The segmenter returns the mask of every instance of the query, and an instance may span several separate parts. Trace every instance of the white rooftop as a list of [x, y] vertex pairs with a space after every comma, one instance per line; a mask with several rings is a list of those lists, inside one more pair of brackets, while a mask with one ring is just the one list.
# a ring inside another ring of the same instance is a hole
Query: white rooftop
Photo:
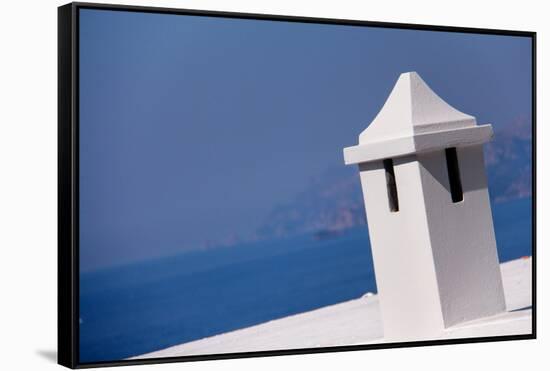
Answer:
[[[141, 355], [133, 358], [169, 357], [179, 356], [293, 349], [383, 343], [383, 331], [377, 295], [366, 295], [361, 298], [268, 322], [262, 324], [175, 346], [154, 352]], [[501, 264], [501, 269], [507, 308], [507, 312], [498, 315], [464, 323], [448, 328], [439, 337], [423, 340], [531, 334], [531, 296], [532, 258], [523, 258]]]
[[352, 164], [399, 156], [453, 146], [479, 144], [486, 142], [492, 137], [492, 130], [491, 125], [477, 126], [475, 117], [459, 111], [440, 98], [424, 81], [416, 72], [408, 72], [400, 75], [394, 87], [381, 110], [372, 122], [359, 136], [359, 145], [344, 149], [345, 164]]

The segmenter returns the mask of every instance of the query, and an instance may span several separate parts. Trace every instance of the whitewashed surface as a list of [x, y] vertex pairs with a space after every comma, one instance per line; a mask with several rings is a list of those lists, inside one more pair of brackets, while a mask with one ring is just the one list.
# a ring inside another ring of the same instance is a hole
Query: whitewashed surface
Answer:
[[[377, 295], [372, 295], [303, 313], [267, 322], [262, 324], [175, 346], [154, 352], [141, 355], [133, 358], [163, 357], [277, 350], [380, 343], [384, 341]], [[500, 264], [506, 300], [507, 312], [499, 315], [461, 324], [446, 330], [439, 338], [456, 338], [527, 334], [531, 333], [531, 264], [532, 258], [524, 258]]]

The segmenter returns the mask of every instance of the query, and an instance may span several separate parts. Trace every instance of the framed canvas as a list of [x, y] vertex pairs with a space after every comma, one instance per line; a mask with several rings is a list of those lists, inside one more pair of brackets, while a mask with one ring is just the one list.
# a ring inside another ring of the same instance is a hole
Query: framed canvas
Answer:
[[278, 355], [524, 339], [536, 337], [535, 148], [536, 101], [535, 32], [529, 32], [129, 6], [71, 3], [58, 8], [59, 84], [58, 363], [71, 368]]

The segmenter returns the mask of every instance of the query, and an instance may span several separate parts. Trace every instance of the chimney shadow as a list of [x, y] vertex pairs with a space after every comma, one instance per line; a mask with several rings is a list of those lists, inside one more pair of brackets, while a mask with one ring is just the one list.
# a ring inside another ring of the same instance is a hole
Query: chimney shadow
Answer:
[[[455, 159], [449, 158], [449, 152], [443, 150], [427, 154], [421, 162], [422, 165], [430, 174], [449, 194], [449, 198], [453, 199], [453, 203], [462, 201], [467, 193], [487, 188], [487, 183], [484, 162], [482, 162], [483, 166], [479, 166], [478, 151], [470, 149], [463, 150], [457, 149], [458, 155]], [[463, 196], [456, 200], [454, 194], [458, 192]]]

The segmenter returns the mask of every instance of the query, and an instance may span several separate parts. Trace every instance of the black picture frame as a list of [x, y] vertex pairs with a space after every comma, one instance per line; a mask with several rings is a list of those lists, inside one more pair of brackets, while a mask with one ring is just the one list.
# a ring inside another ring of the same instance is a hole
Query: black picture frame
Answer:
[[[139, 6], [115, 5], [77, 2], [58, 7], [58, 363], [69, 368], [81, 368], [192, 361], [332, 352], [439, 345], [535, 339], [537, 314], [536, 295], [536, 143], [536, 32], [395, 23], [259, 14], [163, 8]], [[390, 343], [381, 344], [341, 346], [321, 348], [298, 349], [160, 358], [87, 363], [79, 363], [79, 176], [79, 9], [96, 9], [116, 11], [184, 15], [307, 23], [364, 26], [386, 28], [500, 35], [530, 37], [532, 48], [532, 162], [532, 198], [533, 202], [532, 215], [532, 304], [532, 334], [519, 335]]]

